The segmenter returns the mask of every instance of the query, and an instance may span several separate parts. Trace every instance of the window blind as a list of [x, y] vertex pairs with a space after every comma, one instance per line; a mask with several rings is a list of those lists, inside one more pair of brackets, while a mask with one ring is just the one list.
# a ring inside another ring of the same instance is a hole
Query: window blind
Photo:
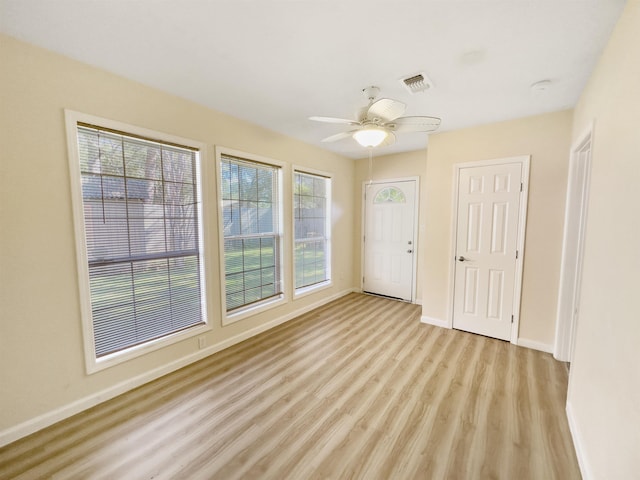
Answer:
[[100, 357], [204, 323], [203, 300], [200, 202], [198, 152], [188, 148], [137, 137], [88, 125], [78, 125], [78, 142], [91, 305], [96, 357]]
[[295, 288], [301, 288], [328, 281], [330, 272], [329, 237], [330, 224], [328, 218], [330, 179], [321, 176], [299, 172], [294, 173], [294, 229], [295, 235], [294, 256]]
[[282, 294], [281, 281], [279, 210], [278, 186], [279, 168], [271, 165], [251, 161], [222, 154], [221, 161], [221, 195], [223, 211], [225, 274], [226, 310], [230, 312], [251, 304], [265, 300]]

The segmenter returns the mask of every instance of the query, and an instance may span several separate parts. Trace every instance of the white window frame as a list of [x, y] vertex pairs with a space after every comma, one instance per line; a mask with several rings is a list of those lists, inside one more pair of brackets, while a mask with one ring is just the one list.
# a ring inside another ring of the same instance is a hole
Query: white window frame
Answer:
[[[71, 182], [71, 192], [75, 235], [80, 307], [81, 311], [85, 364], [87, 374], [91, 374], [136, 358], [151, 352], [202, 334], [212, 329], [209, 320], [208, 307], [211, 303], [206, 285], [206, 278], [210, 267], [208, 245], [209, 241], [207, 216], [202, 205], [207, 205], [208, 191], [206, 160], [208, 156], [207, 147], [204, 143], [120, 122], [66, 109], [65, 118]], [[200, 252], [203, 267], [200, 273], [203, 318], [204, 324], [191, 327], [156, 339], [96, 358], [94, 332], [92, 315], [88, 260], [82, 193], [80, 164], [78, 148], [78, 123], [85, 123], [112, 130], [196, 149], [199, 153], [199, 182], [201, 197], [199, 213], [202, 223], [199, 230]]]
[[[219, 252], [221, 303], [222, 325], [226, 326], [279, 306], [287, 302], [286, 283], [287, 262], [284, 256], [284, 230], [283, 207], [285, 199], [283, 194], [284, 188], [283, 181], [286, 163], [269, 158], [216, 145], [215, 152], [217, 176], [218, 229], [219, 235]], [[226, 289], [224, 221], [222, 195], [222, 156], [228, 156], [252, 162], [260, 163], [276, 168], [278, 173], [278, 184], [277, 223], [279, 236], [278, 249], [278, 257], [281, 263], [279, 267], [280, 274], [281, 294], [237, 309], [231, 312], [227, 312], [226, 299]]]
[[295, 193], [292, 187], [291, 201], [292, 199], [292, 242], [291, 261], [293, 276], [294, 300], [316, 292], [333, 286], [332, 266], [333, 262], [332, 249], [332, 199], [333, 177], [332, 173], [302, 166], [294, 165], [292, 170], [291, 181], [291, 185], [295, 186], [295, 177], [297, 173], [313, 175], [328, 178], [328, 183], [326, 203], [326, 212], [325, 227], [327, 246], [327, 271], [328, 279], [319, 283], [307, 286], [295, 288], [295, 244], [296, 240], [295, 235], [295, 205], [293, 201]]

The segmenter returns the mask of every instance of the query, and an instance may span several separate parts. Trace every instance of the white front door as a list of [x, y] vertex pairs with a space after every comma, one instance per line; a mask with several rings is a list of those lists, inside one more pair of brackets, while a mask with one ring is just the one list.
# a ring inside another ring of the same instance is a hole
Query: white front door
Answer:
[[416, 198], [416, 180], [401, 181], [367, 184], [365, 188], [364, 264], [363, 291], [406, 300], [413, 301], [414, 277]]
[[514, 291], [516, 284], [516, 264], [521, 193], [522, 163], [507, 163], [482, 166], [473, 166], [458, 169], [458, 189], [455, 251], [453, 319], [454, 328], [510, 341], [514, 309]]

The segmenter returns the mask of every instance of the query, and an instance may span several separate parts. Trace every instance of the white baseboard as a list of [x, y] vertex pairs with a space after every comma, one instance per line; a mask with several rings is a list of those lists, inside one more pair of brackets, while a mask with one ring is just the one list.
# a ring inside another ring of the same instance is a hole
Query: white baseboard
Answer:
[[576, 423], [571, 404], [567, 400], [566, 412], [570, 431], [579, 466], [583, 480], [590, 480], [595, 478], [592, 474], [587, 460], [580, 431], [577, 423]]
[[305, 313], [357, 290], [347, 289], [302, 308], [246, 331], [235, 336], [188, 355], [162, 366], [126, 380], [104, 390], [92, 394], [17, 425], [4, 430], [0, 432], [0, 447], [1, 447], [106, 401], [126, 392], [220, 351], [288, 321]]
[[553, 345], [547, 344], [540, 342], [523, 338], [518, 338], [517, 345], [523, 347], [533, 349], [547, 353], [553, 353]]
[[420, 318], [421, 323], [429, 324], [432, 325], [444, 328], [450, 329], [450, 328], [447, 322], [443, 320], [431, 317], [425, 316], [421, 316], [421, 320]]

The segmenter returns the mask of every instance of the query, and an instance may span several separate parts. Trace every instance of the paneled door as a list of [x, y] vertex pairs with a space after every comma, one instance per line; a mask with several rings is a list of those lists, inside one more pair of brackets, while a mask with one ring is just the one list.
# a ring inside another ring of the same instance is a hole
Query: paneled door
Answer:
[[414, 301], [415, 265], [415, 247], [416, 193], [417, 189], [416, 180], [408, 180], [367, 184], [365, 190], [364, 248], [363, 291], [410, 301]]
[[458, 169], [458, 188], [455, 251], [453, 318], [453, 328], [510, 341], [514, 311], [514, 295], [516, 283], [516, 270], [519, 217], [522, 183], [522, 163], [508, 163], [482, 166], [473, 166]]

